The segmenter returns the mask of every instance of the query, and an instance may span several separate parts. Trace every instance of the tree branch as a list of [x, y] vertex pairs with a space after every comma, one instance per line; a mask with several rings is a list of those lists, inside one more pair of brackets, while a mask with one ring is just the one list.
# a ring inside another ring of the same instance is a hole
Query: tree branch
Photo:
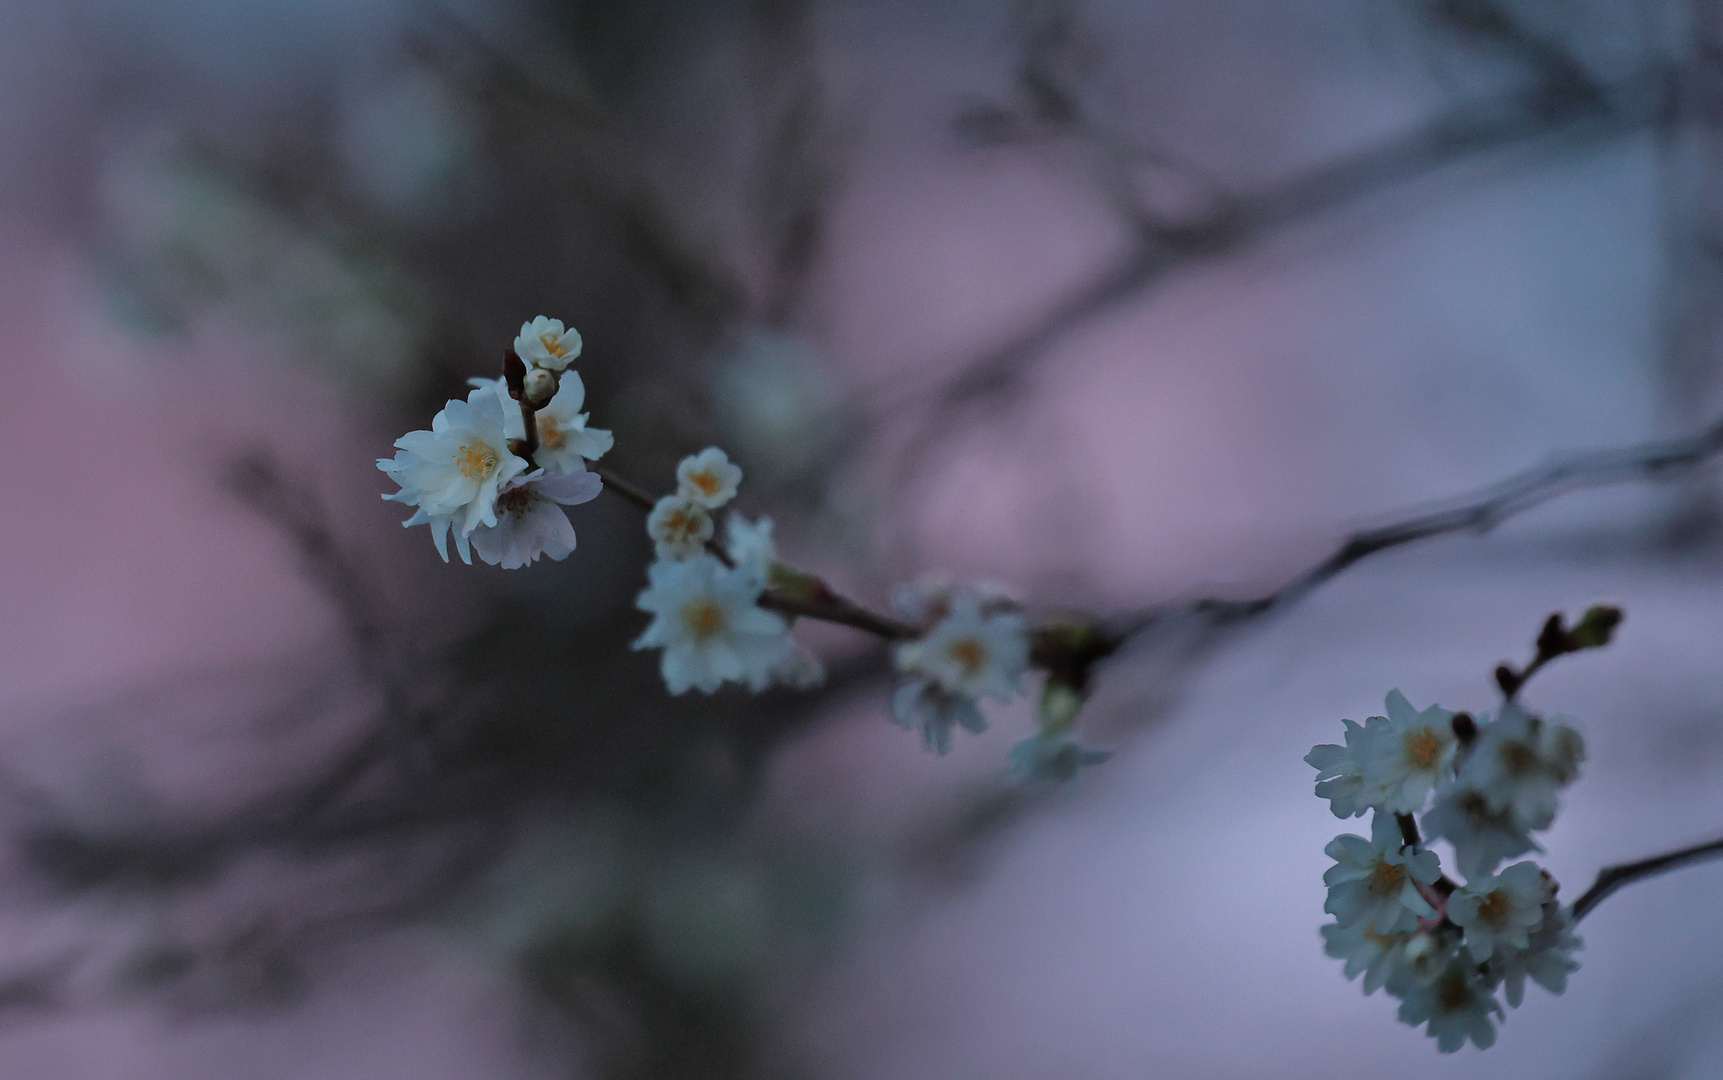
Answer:
[[657, 499], [647, 492], [609, 469], [594, 462], [589, 462], [587, 468], [598, 475], [604, 484], [605, 489], [612, 491], [650, 513], [657, 503]]
[[1657, 63], [1596, 90], [1566, 78], [1549, 78], [1533, 89], [1516, 91], [1490, 103], [1464, 105], [1367, 149], [1337, 157], [1256, 192], [1232, 197], [1204, 215], [1176, 224], [1141, 223], [1128, 252], [1056, 302], [1014, 336], [966, 362], [931, 390], [925, 385], [880, 398], [876, 412], [885, 415], [932, 400], [925, 426], [948, 431], [947, 414], [1011, 389], [1049, 349], [1079, 324], [1141, 294], [1177, 269], [1233, 253], [1281, 229], [1427, 177], [1449, 167], [1493, 152], [1543, 139], [1568, 138], [1590, 143], [1640, 130], [1665, 114], [1671, 86], [1686, 68]]
[[[1662, 482], [1691, 472], [1723, 452], [1723, 418], [1694, 437], [1581, 453], [1521, 472], [1462, 499], [1456, 504], [1352, 535], [1330, 556], [1271, 593], [1247, 601], [1210, 597], [1173, 605], [1163, 605], [1112, 618], [1103, 623], [1054, 623], [1033, 629], [1032, 663], [1080, 687], [1086, 684], [1091, 667], [1114, 654], [1127, 640], [1171, 617], [1198, 616], [1212, 628], [1235, 624], [1291, 604], [1370, 555], [1432, 537], [1459, 532], [1487, 532], [1501, 522], [1570, 491], [1638, 480]], [[792, 615], [846, 625], [891, 641], [919, 637], [921, 629], [871, 610], [835, 592], [819, 577], [782, 567], [787, 584], [774, 583], [760, 598], [759, 605]], [[593, 465], [607, 485], [645, 510], [655, 505], [652, 496], [606, 469]]]
[[915, 626], [874, 612], [827, 588], [820, 580], [812, 590], [799, 590], [792, 592], [777, 588], [768, 588], [758, 600], [759, 606], [795, 616], [814, 619], [852, 627], [888, 640], [904, 640], [920, 636], [922, 631]]
[[1594, 883], [1572, 906], [1573, 920], [1576, 924], [1581, 920], [1604, 899], [1623, 886], [1685, 866], [1723, 856], [1723, 837], [1634, 862], [1607, 867], [1600, 871]]
[[1361, 560], [1382, 551], [1445, 534], [1463, 532], [1487, 532], [1503, 521], [1570, 491], [1639, 480], [1661, 483], [1693, 471], [1723, 452], [1723, 418], [1697, 435], [1683, 439], [1658, 441], [1622, 448], [1585, 452], [1519, 473], [1462, 499], [1452, 507], [1430, 511], [1382, 527], [1353, 533], [1333, 554], [1273, 592], [1250, 600], [1206, 598], [1181, 604], [1152, 608], [1113, 620], [1109, 635], [1117, 644], [1172, 615], [1204, 615], [1216, 626], [1236, 622], [1291, 604]]

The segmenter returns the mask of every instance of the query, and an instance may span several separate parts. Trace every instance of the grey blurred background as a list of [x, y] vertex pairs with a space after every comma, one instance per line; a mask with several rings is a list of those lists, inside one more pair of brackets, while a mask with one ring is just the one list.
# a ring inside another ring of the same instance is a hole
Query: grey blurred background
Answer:
[[0, 9], [0, 798], [0, 1074], [10, 1078], [970, 1078], [1439, 1076], [1697, 1078], [1723, 1076], [1723, 869], [1707, 866], [1632, 887], [1586, 920], [1584, 964], [1561, 999], [1534, 992], [1491, 1051], [1443, 1057], [1320, 952], [1322, 845], [1338, 830], [1300, 757], [1400, 688], [1416, 703], [1489, 710], [1493, 664], [1523, 657], [1546, 614], [1605, 600], [1628, 610], [1618, 644], [1540, 674], [1528, 700], [1579, 725], [1591, 755], [1546, 846], [1570, 899], [1601, 866], [1712, 835], [1723, 821], [1722, 534], [1711, 475], [1574, 493], [1481, 536], [1446, 536], [1364, 562], [1287, 611], [1214, 635], [1171, 620], [1103, 668], [1080, 728], [1116, 755], [1065, 791], [1026, 793], [1003, 778], [1007, 748], [1033, 728], [1022, 701], [940, 759], [890, 723], [887, 651], [841, 628], [801, 627], [832, 673], [822, 692], [668, 697], [633, 640], [647, 545], [634, 509], [606, 498], [574, 510], [579, 550], [522, 572], [441, 564], [421, 530], [404, 532], [372, 461], [496, 362], [521, 321], [546, 313], [581, 329], [592, 422], [617, 432], [612, 467], [658, 489], [680, 455], [718, 442], [746, 468], [742, 507], [776, 519], [781, 554], [874, 606], [925, 569], [1015, 583], [1037, 614], [1260, 595], [1325, 557], [1350, 529], [1490, 483], [1559, 451], [1689, 435], [1716, 419], [1723, 306], [1723, 6], [1709, 0], [1020, 0], [556, 0], [510, 3], [15, 0]]

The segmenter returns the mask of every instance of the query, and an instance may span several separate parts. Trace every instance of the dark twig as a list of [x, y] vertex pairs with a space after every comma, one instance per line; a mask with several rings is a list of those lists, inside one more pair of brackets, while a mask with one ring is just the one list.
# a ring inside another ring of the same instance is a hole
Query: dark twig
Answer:
[[657, 499], [647, 492], [621, 477], [608, 468], [596, 463], [588, 463], [588, 469], [599, 476], [605, 488], [650, 513], [656, 505]]
[[1270, 234], [1488, 154], [1538, 140], [1565, 137], [1589, 143], [1643, 129], [1663, 115], [1670, 86], [1684, 68], [1661, 63], [1640, 70], [1599, 90], [1581, 89], [1568, 79], [1551, 79], [1536, 88], [1513, 92], [1494, 102], [1466, 104], [1371, 147], [1317, 165], [1253, 193], [1242, 194], [1193, 219], [1173, 224], [1145, 223], [1126, 253], [1063, 297], [1009, 339], [966, 362], [931, 390], [926, 385], [884, 395], [875, 403], [877, 415], [889, 415], [908, 406], [931, 401], [925, 425], [949, 431], [948, 413], [1009, 390], [1048, 350], [1075, 327], [1137, 296], [1178, 269], [1229, 255]]
[[1495, 668], [1494, 677], [1506, 700], [1512, 700], [1536, 672], [1556, 658], [1607, 644], [1623, 618], [1620, 608], [1606, 605], [1596, 605], [1586, 611], [1580, 623], [1571, 629], [1566, 626], [1564, 616], [1559, 612], [1552, 614], [1545, 622], [1536, 641], [1536, 651], [1532, 660], [1523, 668], [1517, 671], [1510, 665], [1504, 663]]
[[505, 350], [503, 366], [505, 384], [509, 395], [516, 403], [522, 415], [524, 438], [509, 441], [510, 450], [525, 460], [529, 468], [536, 468], [534, 456], [539, 446], [535, 407], [525, 390], [526, 365], [513, 348]]
[[1415, 817], [1408, 813], [1396, 813], [1395, 817], [1396, 823], [1401, 833], [1403, 843], [1408, 846], [1417, 847], [1421, 845], [1421, 839]]
[[1573, 921], [1577, 923], [1604, 899], [1622, 886], [1685, 866], [1723, 856], [1723, 837], [1634, 862], [1607, 867], [1600, 871], [1594, 883], [1573, 905]]
[[[1274, 592], [1249, 600], [1209, 598], [1117, 616], [1101, 627], [1084, 621], [1074, 627], [1055, 622], [1034, 631], [1032, 663], [1079, 688], [1086, 684], [1091, 666], [1114, 654], [1130, 637], [1174, 616], [1198, 616], [1214, 628], [1232, 624], [1290, 605], [1372, 553], [1455, 532], [1486, 532], [1504, 520], [1573, 490], [1636, 480], [1665, 481], [1694, 470], [1723, 451], [1723, 419], [1694, 437], [1583, 453], [1517, 474], [1461, 500], [1460, 504], [1352, 535], [1333, 554]], [[850, 626], [892, 641], [918, 637], [921, 629], [872, 611], [830, 590], [822, 579], [796, 571], [785, 571], [785, 583], [774, 582], [759, 604], [785, 613]], [[592, 465], [609, 487], [647, 511], [656, 503], [652, 496], [606, 469]], [[1589, 611], [1584, 622], [1563, 637], [1558, 654], [1587, 646], [1573, 637], [1589, 627], [1594, 613]], [[1511, 696], [1547, 657], [1516, 674]], [[1538, 649], [1556, 646], [1547, 626]]]
[[361, 674], [381, 690], [383, 722], [341, 755], [325, 773], [292, 798], [281, 814], [287, 821], [305, 821], [328, 808], [392, 754], [399, 754], [426, 716], [422, 690], [407, 673], [408, 660], [400, 654], [401, 643], [385, 624], [361, 566], [339, 544], [320, 498], [308, 486], [287, 476], [271, 452], [259, 449], [236, 461], [227, 477], [228, 486], [260, 516], [284, 532], [297, 545], [309, 574], [338, 608], [353, 645]]
[[1598, 96], [1601, 91], [1592, 75], [1565, 45], [1538, 34], [1504, 5], [1494, 0], [1436, 0], [1421, 7], [1423, 13], [1435, 23], [1473, 45], [1492, 47], [1514, 57], [1548, 86], [1566, 86], [1572, 94]]
[[888, 640], [902, 640], [920, 636], [921, 630], [911, 625], [874, 612], [828, 589], [822, 581], [810, 589], [788, 590], [770, 587], [760, 598], [759, 605], [787, 614], [849, 626]]
[[1119, 642], [1173, 615], [1199, 615], [1218, 625], [1236, 622], [1291, 604], [1371, 554], [1426, 539], [1455, 532], [1486, 532], [1507, 519], [1571, 491], [1639, 480], [1663, 482], [1691, 472], [1723, 452], [1723, 419], [1696, 435], [1683, 439], [1657, 441], [1620, 448], [1581, 453], [1525, 471], [1459, 500], [1457, 505], [1420, 514], [1398, 522], [1353, 534], [1329, 557], [1271, 593], [1249, 600], [1206, 598], [1182, 604], [1152, 608], [1114, 620], [1110, 629]]

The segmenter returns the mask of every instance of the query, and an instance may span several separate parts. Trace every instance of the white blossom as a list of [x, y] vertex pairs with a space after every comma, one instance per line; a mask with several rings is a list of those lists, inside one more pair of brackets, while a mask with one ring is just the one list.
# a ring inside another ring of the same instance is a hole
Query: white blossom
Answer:
[[1420, 711], [1415, 710], [1397, 689], [1386, 696], [1387, 722], [1381, 738], [1367, 744], [1368, 759], [1365, 771], [1365, 786], [1374, 806], [1391, 813], [1415, 813], [1422, 810], [1430, 790], [1444, 770], [1451, 767], [1458, 746], [1450, 711], [1434, 705]]
[[807, 690], [821, 685], [825, 679], [825, 669], [817, 656], [793, 638], [788, 637], [789, 650], [769, 669], [772, 682], [796, 689]]
[[893, 719], [907, 730], [920, 732], [926, 747], [940, 754], [949, 753], [952, 727], [959, 726], [978, 734], [986, 730], [987, 722], [973, 699], [944, 689], [937, 683], [918, 678], [902, 683], [894, 694], [892, 703]]
[[[596, 460], [613, 447], [614, 437], [609, 430], [586, 427], [589, 414], [581, 411], [584, 401], [584, 386], [577, 372], [570, 370], [561, 375], [559, 388], [549, 401], [534, 414], [539, 447], [534, 456], [535, 463], [550, 473], [573, 473], [585, 470], [587, 461]], [[496, 394], [505, 416], [505, 434], [511, 439], [525, 439], [525, 430], [520, 405], [510, 395], [504, 378], [487, 379], [474, 377], [468, 380], [470, 386], [492, 390]]]
[[687, 559], [702, 554], [705, 543], [713, 536], [714, 526], [711, 517], [703, 506], [677, 495], [668, 495], [658, 501], [647, 518], [647, 530], [654, 542], [656, 555], [659, 560]]
[[1435, 802], [1421, 821], [1427, 836], [1445, 838], [1454, 848], [1458, 870], [1469, 880], [1491, 874], [1503, 860], [1541, 849], [1509, 810], [1492, 808], [1488, 797], [1476, 788], [1450, 780], [1438, 787]]
[[1335, 816], [1343, 819], [1361, 815], [1372, 808], [1379, 792], [1367, 787], [1365, 773], [1374, 755], [1370, 748], [1384, 737], [1388, 723], [1384, 717], [1367, 717], [1364, 726], [1345, 718], [1345, 744], [1317, 744], [1303, 759], [1318, 770], [1315, 792], [1319, 798], [1329, 799]]
[[[726, 520], [726, 550], [735, 564], [737, 572], [759, 581], [762, 586], [770, 584], [772, 569], [777, 561], [772, 519], [763, 515], [751, 523], [739, 514], [731, 513]], [[822, 683], [826, 677], [823, 665], [815, 655], [791, 638], [795, 653], [774, 671], [774, 681], [799, 689], [807, 689]]]
[[1318, 770], [1316, 794], [1331, 801], [1331, 810], [1340, 818], [1361, 815], [1369, 808], [1395, 813], [1415, 813], [1422, 810], [1431, 786], [1453, 763], [1458, 743], [1452, 728], [1452, 713], [1436, 705], [1417, 712], [1397, 689], [1386, 695], [1387, 717], [1369, 717], [1362, 726], [1346, 719], [1345, 745], [1328, 744], [1316, 746], [1304, 759]]
[[1419, 930], [1404, 936], [1400, 947], [1395, 954], [1393, 968], [1387, 979], [1388, 992], [1397, 997], [1404, 997], [1413, 985], [1427, 985], [1435, 980], [1456, 957], [1461, 936], [1457, 929], [1449, 925], [1438, 924], [1434, 927]]
[[797, 649], [788, 637], [785, 619], [756, 605], [763, 585], [752, 574], [726, 567], [710, 554], [701, 553], [684, 560], [656, 561], [648, 570], [649, 585], [636, 599], [636, 606], [655, 616], [645, 631], [633, 644], [634, 649], [662, 648], [661, 673], [671, 693], [680, 694], [692, 686], [710, 694], [724, 681], [738, 681], [759, 692], [776, 677], [798, 671]]
[[1543, 922], [1529, 937], [1527, 947], [1506, 956], [1498, 954], [1490, 969], [1502, 978], [1504, 994], [1510, 1006], [1518, 1007], [1523, 998], [1525, 980], [1528, 976], [1549, 992], [1558, 995], [1565, 991], [1567, 976], [1580, 966], [1571, 954], [1583, 946], [1583, 940], [1572, 933], [1571, 910], [1556, 903], [1551, 897], [1544, 905]]
[[893, 698], [893, 716], [901, 726], [921, 731], [925, 744], [943, 754], [949, 749], [951, 728], [958, 726], [979, 734], [987, 725], [975, 701], [986, 695], [1003, 701], [1021, 692], [1020, 679], [1028, 664], [1028, 637], [1021, 614], [1011, 611], [986, 611], [978, 594], [965, 590], [952, 593], [942, 618], [923, 637], [898, 645], [893, 655], [897, 668], [912, 677], [899, 688]]
[[561, 561], [576, 548], [576, 535], [561, 505], [576, 505], [596, 498], [603, 486], [597, 474], [586, 472], [552, 476], [539, 472], [514, 480], [500, 492], [497, 501], [497, 525], [475, 528], [469, 539], [483, 561], [511, 570], [532, 564], [541, 554]]
[[446, 520], [443, 530], [455, 525], [464, 538], [480, 525], [496, 525], [495, 504], [500, 487], [528, 468], [528, 463], [510, 451], [504, 428], [504, 412], [495, 394], [485, 389], [475, 389], [466, 401], [452, 400], [434, 417], [431, 431], [412, 431], [395, 442], [398, 452], [393, 459], [378, 459], [378, 467], [399, 484], [402, 490], [382, 497], [420, 508], [407, 525]]
[[1063, 732], [1043, 732], [1014, 744], [1009, 754], [1009, 775], [1018, 781], [1065, 783], [1073, 780], [1084, 767], [1104, 762], [1111, 756], [1110, 752], [1087, 747]]
[[1483, 794], [1493, 810], [1510, 812], [1515, 822], [1525, 829], [1540, 830], [1550, 826], [1558, 809], [1558, 791], [1575, 778], [1584, 755], [1583, 739], [1573, 728], [1528, 714], [1517, 703], [1508, 702], [1495, 721], [1483, 726], [1460, 771], [1460, 782]]
[[906, 621], [919, 625], [930, 625], [944, 618], [949, 612], [952, 598], [961, 592], [974, 596], [983, 614], [1016, 611], [1021, 606], [1015, 596], [1003, 584], [984, 580], [969, 586], [959, 586], [945, 573], [931, 572], [923, 575], [914, 582], [897, 585], [892, 594], [892, 609]]
[[1488, 875], [1472, 880], [1448, 898], [1446, 916], [1464, 931], [1466, 948], [1476, 962], [1486, 963], [1494, 956], [1507, 956], [1529, 947], [1529, 934], [1544, 924], [1544, 903], [1553, 893], [1547, 878], [1535, 863], [1523, 861], [1505, 868], [1499, 875]]
[[734, 498], [743, 475], [740, 467], [730, 462], [724, 451], [716, 447], [709, 447], [699, 453], [683, 458], [677, 468], [678, 496], [708, 509], [719, 508]]
[[471, 388], [488, 390], [496, 395], [504, 415], [504, 433], [508, 439], [524, 439], [525, 432], [521, 409], [518, 402], [510, 395], [505, 377], [490, 378], [471, 377], [466, 381]]
[[923, 637], [897, 645], [893, 658], [899, 670], [931, 681], [946, 691], [973, 699], [987, 695], [1004, 701], [1021, 692], [1020, 679], [1028, 664], [1028, 637], [1022, 616], [1014, 612], [985, 613], [976, 594], [961, 591], [952, 598], [947, 615]]
[[1367, 996], [1382, 986], [1394, 969], [1407, 938], [1404, 933], [1384, 934], [1372, 930], [1362, 922], [1348, 926], [1332, 923], [1321, 927], [1325, 951], [1330, 957], [1344, 960], [1343, 973], [1348, 980], [1364, 974], [1362, 987]]
[[1432, 884], [1440, 875], [1439, 861], [1435, 853], [1406, 846], [1394, 816], [1378, 811], [1373, 818], [1371, 839], [1347, 833], [1337, 837], [1325, 847], [1325, 853], [1337, 861], [1323, 876], [1330, 891], [1323, 910], [1334, 915], [1342, 928], [1361, 924], [1381, 935], [1413, 930], [1419, 919], [1436, 915], [1435, 909], [1419, 894], [1417, 883]]
[[[414, 514], [402, 523], [406, 528], [421, 524], [428, 524], [437, 550], [445, 563], [449, 561], [447, 542], [454, 521], [453, 516], [444, 514], [430, 515], [420, 506]], [[458, 553], [465, 564], [472, 565], [469, 534], [457, 528], [453, 530]]]
[[1503, 1012], [1490, 984], [1480, 973], [1476, 964], [1454, 958], [1429, 983], [1410, 979], [1399, 986], [1402, 1002], [1398, 1012], [1400, 1020], [1415, 1027], [1428, 1022], [1427, 1033], [1435, 1038], [1439, 1052], [1451, 1053], [1460, 1049], [1468, 1038], [1481, 1049], [1492, 1046], [1496, 1037], [1491, 1015], [1501, 1016]]
[[561, 372], [580, 355], [583, 343], [579, 334], [573, 327], [566, 328], [560, 320], [539, 316], [523, 324], [514, 344], [514, 351], [528, 365], [554, 372]]
[[534, 455], [535, 462], [551, 473], [575, 473], [585, 470], [587, 462], [602, 457], [614, 444], [613, 434], [608, 430], [587, 427], [588, 414], [581, 411], [584, 401], [584, 385], [577, 372], [570, 370], [562, 374], [558, 391], [535, 415], [538, 447]]
[[762, 516], [751, 523], [739, 514], [731, 513], [726, 520], [725, 548], [737, 566], [759, 576], [763, 583], [768, 581], [772, 565], [778, 560], [772, 533], [774, 526], [771, 518]]

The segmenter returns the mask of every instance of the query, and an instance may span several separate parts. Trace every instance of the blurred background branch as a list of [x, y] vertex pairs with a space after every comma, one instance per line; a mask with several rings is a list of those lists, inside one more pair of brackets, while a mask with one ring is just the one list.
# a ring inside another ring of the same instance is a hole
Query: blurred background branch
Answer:
[[[1715, 555], [1715, 472], [1723, 426], [1644, 443], [1582, 420], [1508, 424], [1485, 441], [1447, 430], [1427, 443], [1467, 470], [1384, 473], [1390, 506], [1501, 474], [1558, 430], [1618, 448], [1556, 459], [1452, 502], [1362, 531], [1296, 575], [1271, 493], [1239, 494], [1251, 512], [1228, 520], [1225, 475], [1191, 465], [1254, 452], [1235, 431], [1205, 444], [1202, 429], [1281, 412], [1322, 435], [1350, 424], [1349, 406], [1312, 410], [1270, 376], [1262, 414], [1204, 410], [1203, 392], [1149, 415], [1150, 382], [1102, 392], [1138, 404], [1106, 438], [1191, 418], [1177, 453], [1110, 472], [1095, 453], [1072, 450], [1079, 476], [1128, 476], [1104, 505], [1017, 530], [986, 516], [1016, 472], [990, 449], [970, 480], [964, 439], [1049, 461], [1066, 449], [1023, 419], [1030, 394], [1119, 318], [1199, 269], [1238, 265], [1267, 242], [1349, 214], [1351, 232], [1386, 231], [1457, 191], [1505, 188], [1542, 169], [1557, 189], [1598, 154], [1653, 147], [1665, 263], [1646, 373], [1661, 432], [1692, 432], [1717, 413], [1719, 11], [1712, 0], [1649, 4], [1635, 47], [1590, 6], [1455, 0], [1325, 8], [1247, 4], [1229, 71], [1164, 73], [1173, 92], [1158, 104], [1141, 74], [1219, 24], [1072, 0], [1023, 0], [1000, 13], [787, 0], [557, 0], [504, 13], [417, 6], [366, 58], [289, 104], [231, 108], [126, 42], [57, 151], [72, 182], [53, 192], [93, 322], [117, 332], [130, 374], [105, 373], [55, 400], [94, 401], [93, 386], [168, 387], [156, 407], [222, 466], [200, 480], [269, 528], [243, 542], [295, 568], [320, 619], [305, 646], [249, 666], [204, 663], [47, 719], [63, 758], [122, 759], [71, 779], [10, 746], [3, 786], [19, 908], [70, 924], [41, 943], [22, 934], [0, 984], [0, 1012], [36, 1022], [142, 1000], [180, 1016], [302, 1005], [346, 954], [392, 932], [423, 926], [473, 944], [580, 1045], [555, 1061], [580, 1076], [728, 1078], [825, 1075], [789, 1031], [797, 1010], [863, 932], [975, 879], [969, 871], [1032, 812], [1073, 806], [1069, 793], [1012, 786], [959, 750], [918, 794], [910, 766], [842, 741], [865, 722], [882, 729], [891, 676], [886, 646], [840, 628], [816, 638], [830, 676], [819, 692], [671, 698], [634, 639], [647, 545], [632, 506], [583, 506], [575, 555], [510, 576], [444, 566], [379, 513], [369, 458], [483, 374], [521, 320], [544, 311], [580, 328], [593, 422], [617, 431], [616, 470], [657, 491], [681, 455], [713, 443], [737, 449], [750, 513], [771, 512], [790, 559], [873, 608], [892, 582], [891, 535], [928, 504], [951, 513], [966, 575], [1051, 562], [995, 560], [991, 543], [1080, 562], [1074, 580], [1034, 585], [1032, 612], [1091, 602], [1104, 633], [1098, 727], [1140, 751], [1238, 636], [1374, 554], [1437, 536], [1484, 530], [1567, 492], [1678, 481], [1675, 512], [1575, 496], [1576, 533], [1491, 547], [1575, 565], [1592, 575], [1645, 516], [1673, 521], [1650, 564]], [[973, 295], [920, 295], [950, 240], [936, 214], [895, 226], [929, 239], [870, 268], [854, 254], [892, 221], [863, 211], [891, 183], [936, 185], [932, 162], [956, 174], [952, 216], [1007, 173], [1096, 235], [1066, 252], [990, 218], [982, 263], [1009, 249], [1036, 272], [1032, 289], [979, 281]], [[1107, 577], [1143, 550], [1095, 553], [1110, 515], [1155, 497], [1130, 484], [1183, 469], [1191, 485], [1154, 512], [1216, 521], [1255, 544], [1265, 588], [1231, 584], [1234, 568]], [[1377, 47], [1354, 97], [1395, 104], [1307, 141], [1272, 64], [1314, 85], [1331, 54], [1261, 55], [1281, 19], [1336, 38], [1367, 18], [1390, 22], [1446, 80]], [[830, 764], [793, 786], [809, 747], [883, 776], [884, 840], [854, 825]], [[1259, 111], [1218, 132], [1200, 99], [1231, 79], [1260, 79]], [[937, 149], [881, 101], [943, 63], [941, 91], [916, 105]], [[219, 605], [259, 633], [287, 603], [248, 580]], [[1302, 485], [1376, 452], [1365, 432], [1337, 456], [1292, 463]], [[1313, 501], [1297, 524], [1322, 536], [1364, 514]], [[1400, 360], [1366, 344], [1372, 360], [1329, 385], [1338, 398]], [[899, 338], [883, 326], [920, 305], [937, 317]], [[174, 734], [202, 709], [220, 737]], [[1283, 144], [1256, 146], [1262, 125], [1300, 129]], [[1412, 351], [1424, 329], [1395, 324], [1391, 339]], [[909, 360], [871, 365], [849, 352], [908, 353]], [[1300, 249], [1280, 272], [1296, 277], [1317, 260]], [[1292, 335], [1296, 319], [1272, 314], [1266, 336]], [[1130, 832], [1158, 835], [1170, 815], [1135, 821]], [[878, 23], [915, 41], [869, 44]], [[1076, 488], [1031, 472], [1023, 488]]]

